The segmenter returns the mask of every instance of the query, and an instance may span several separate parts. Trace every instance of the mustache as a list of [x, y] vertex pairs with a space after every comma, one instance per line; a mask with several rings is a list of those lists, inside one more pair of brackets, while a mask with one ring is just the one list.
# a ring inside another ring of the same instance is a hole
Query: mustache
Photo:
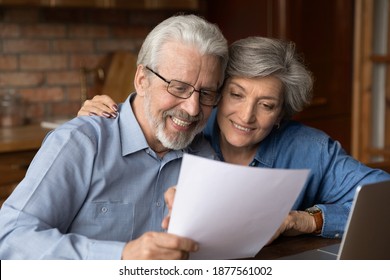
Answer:
[[198, 122], [202, 120], [203, 118], [203, 112], [200, 112], [198, 115], [194, 116], [189, 115], [189, 114], [182, 110], [177, 110], [173, 109], [164, 112], [163, 115], [164, 118], [171, 116], [178, 118], [179, 118], [184, 121], [193, 122]]

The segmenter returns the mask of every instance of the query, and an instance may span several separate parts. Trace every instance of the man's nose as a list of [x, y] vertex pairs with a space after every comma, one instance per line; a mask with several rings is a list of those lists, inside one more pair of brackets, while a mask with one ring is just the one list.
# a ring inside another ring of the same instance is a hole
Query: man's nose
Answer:
[[191, 116], [197, 116], [200, 112], [200, 107], [199, 94], [197, 91], [193, 91], [191, 96], [183, 101], [183, 109]]

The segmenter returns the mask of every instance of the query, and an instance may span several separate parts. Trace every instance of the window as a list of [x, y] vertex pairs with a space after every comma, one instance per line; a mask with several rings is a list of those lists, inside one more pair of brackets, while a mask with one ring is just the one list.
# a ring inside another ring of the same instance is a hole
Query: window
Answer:
[[389, 18], [390, 6], [390, 0], [355, 0], [355, 23], [353, 97], [352, 152], [353, 156], [365, 163], [372, 164], [379, 163], [378, 167], [390, 167], [390, 50], [390, 22]]

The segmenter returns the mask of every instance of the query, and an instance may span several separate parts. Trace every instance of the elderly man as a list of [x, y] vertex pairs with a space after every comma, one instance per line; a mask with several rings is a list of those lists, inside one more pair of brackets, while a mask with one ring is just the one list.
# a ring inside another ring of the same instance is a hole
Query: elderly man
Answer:
[[190, 252], [197, 250], [197, 245], [194, 241], [164, 232], [160, 224], [167, 212], [164, 200], [164, 192], [171, 186], [176, 184], [182, 156], [184, 152], [211, 158], [213, 151], [200, 134], [220, 97], [219, 88], [222, 84], [228, 56], [227, 43], [219, 28], [196, 16], [182, 15], [169, 18], [154, 28], [146, 38], [139, 53], [134, 81], [136, 92], [131, 94], [125, 102], [119, 106], [119, 118], [109, 119], [97, 117], [78, 117], [61, 126], [48, 135], [29, 168], [24, 179], [4, 204], [0, 212], [0, 259], [177, 259], [186, 258]]

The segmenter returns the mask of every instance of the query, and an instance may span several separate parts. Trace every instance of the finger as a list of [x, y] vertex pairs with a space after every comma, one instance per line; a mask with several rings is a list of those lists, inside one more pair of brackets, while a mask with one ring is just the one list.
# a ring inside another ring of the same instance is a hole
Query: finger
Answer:
[[86, 100], [83, 105], [81, 109], [79, 111], [77, 115], [80, 116], [86, 116], [95, 115], [104, 117], [109, 118], [116, 118], [117, 116], [117, 112], [111, 109], [105, 104], [97, 99], [93, 100]]
[[176, 235], [167, 233], [157, 233], [159, 234], [157, 240], [156, 238], [156, 243], [158, 247], [181, 251], [190, 252], [196, 252], [199, 248], [198, 244], [194, 241], [191, 239], [183, 237], [180, 237]]
[[90, 116], [95, 115], [108, 118], [114, 118], [116, 117], [116, 113], [112, 113], [106, 112], [110, 110], [108, 110], [102, 109], [96, 106], [91, 106], [85, 105], [78, 111], [77, 116]]
[[176, 187], [174, 186], [172, 187], [170, 187], [164, 194], [164, 198], [169, 211], [173, 210], [172, 209], [173, 204], [176, 193]]
[[170, 219], [170, 213], [168, 213], [168, 215], [164, 217], [162, 221], [161, 226], [164, 230], [167, 230], [169, 225]]
[[107, 107], [114, 112], [117, 112], [118, 108], [118, 107], [115, 101], [108, 95], [96, 95], [92, 100], [103, 104]]
[[111, 108], [110, 109], [110, 105], [105, 103], [102, 101], [91, 100], [89, 103], [85, 103], [84, 108], [91, 111], [93, 110], [101, 114], [101, 112], [111, 115], [117, 112]]
[[[164, 233], [151, 232], [147, 232], [137, 239], [127, 243], [123, 250], [122, 255], [122, 259], [188, 259], [190, 251], [186, 249], [184, 250], [179, 248], [186, 248], [187, 245], [182, 245], [187, 241], [180, 237]], [[182, 239], [184, 240], [179, 241], [176, 239]]]
[[183, 251], [170, 249], [163, 247], [158, 246], [154, 241], [154, 239], [150, 237], [146, 235], [139, 238], [135, 240], [128, 242], [124, 248], [122, 254], [122, 259], [135, 260], [135, 259], [146, 260], [159, 260], [178, 259], [182, 259], [186, 258], [189, 254]]
[[89, 116], [90, 112], [89, 112], [82, 107], [77, 113], [77, 115], [78, 117], [83, 116]]
[[305, 233], [312, 233], [315, 226], [315, 222], [313, 217], [311, 215], [304, 211], [291, 211], [289, 217], [290, 215], [290, 224], [286, 230], [284, 234], [284, 235], [289, 236], [294, 236]]
[[166, 217], [164, 217], [164, 218], [161, 225], [163, 229], [168, 229], [169, 223], [173, 205], [174, 198], [176, 193], [176, 188], [175, 186], [170, 188], [165, 192], [164, 197], [168, 209], [168, 213]]
[[181, 258], [180, 259], [184, 260], [188, 260], [190, 255], [189, 252], [182, 252]]

